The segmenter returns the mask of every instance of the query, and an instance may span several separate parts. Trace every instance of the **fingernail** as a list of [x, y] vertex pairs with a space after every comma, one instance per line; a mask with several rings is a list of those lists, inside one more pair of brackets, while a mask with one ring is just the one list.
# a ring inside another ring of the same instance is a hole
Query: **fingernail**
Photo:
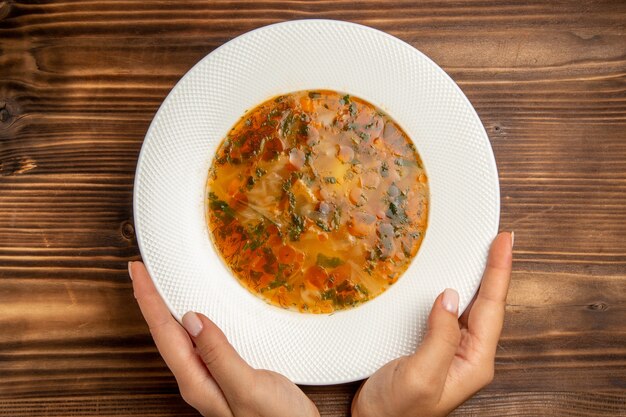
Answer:
[[511, 248], [513, 248], [514, 247], [515, 233], [514, 231], [511, 231], [510, 236], [511, 234]]
[[457, 313], [458, 309], [459, 300], [459, 296], [458, 292], [453, 289], [446, 288], [443, 293], [442, 302], [443, 308], [451, 313]]
[[203, 327], [202, 323], [200, 319], [196, 313], [190, 311], [185, 314], [182, 319], [182, 323], [184, 327], [187, 331], [190, 334], [194, 337], [198, 336], [201, 331], [202, 331]]
[[129, 261], [128, 264], [128, 270], [129, 276], [132, 282], [133, 279], [132, 272], [131, 264], [132, 266], [132, 261]]

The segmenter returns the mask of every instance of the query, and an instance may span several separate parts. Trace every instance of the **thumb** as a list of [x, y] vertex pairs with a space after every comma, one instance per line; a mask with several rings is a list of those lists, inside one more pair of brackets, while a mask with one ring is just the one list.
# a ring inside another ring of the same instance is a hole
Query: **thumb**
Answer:
[[245, 382], [252, 380], [254, 370], [235, 350], [219, 327], [201, 313], [187, 312], [182, 319], [183, 325], [195, 343], [197, 351], [213, 377], [228, 399], [241, 394], [241, 390], [245, 388]]
[[413, 356], [409, 357], [409, 361], [414, 362], [421, 371], [421, 377], [431, 384], [431, 388], [440, 394], [444, 386], [450, 366], [460, 343], [461, 334], [458, 322], [458, 313], [459, 295], [455, 290], [447, 288], [438, 296], [433, 305], [428, 321], [428, 330], [422, 344]]

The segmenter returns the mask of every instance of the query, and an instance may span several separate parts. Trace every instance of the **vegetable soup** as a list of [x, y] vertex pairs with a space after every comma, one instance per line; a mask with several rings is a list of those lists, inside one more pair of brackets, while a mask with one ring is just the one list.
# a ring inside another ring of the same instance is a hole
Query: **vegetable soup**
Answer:
[[325, 313], [352, 307], [376, 297], [397, 281], [419, 249], [426, 229], [429, 200], [427, 176], [415, 147], [403, 130], [384, 112], [364, 100], [329, 90], [297, 91], [273, 98], [250, 110], [230, 131], [219, 147], [209, 173], [207, 188], [207, 217], [213, 242], [221, 256], [234, 275], [248, 290], [274, 305], [302, 312]]

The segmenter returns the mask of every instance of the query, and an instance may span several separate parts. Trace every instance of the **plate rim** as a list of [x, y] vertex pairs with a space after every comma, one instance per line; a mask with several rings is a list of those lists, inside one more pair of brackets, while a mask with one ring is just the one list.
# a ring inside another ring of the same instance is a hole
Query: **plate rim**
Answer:
[[[432, 68], [445, 78], [454, 88], [464, 103], [471, 111], [471, 117], [477, 120], [482, 139], [488, 144], [487, 161], [494, 176], [493, 180], [494, 193], [494, 218], [490, 220], [491, 234], [495, 237], [499, 228], [501, 209], [500, 180], [499, 173], [492, 144], [484, 125], [474, 106], [460, 87], [448, 73], [428, 56], [412, 45], [405, 41], [382, 30], [358, 23], [342, 20], [312, 18], [314, 19], [304, 19], [288, 20], [265, 25], [240, 34], [230, 39], [205, 55], [193, 65], [177, 80], [159, 106], [152, 119], [144, 136], [138, 157], [133, 184], [133, 218], [137, 243], [142, 260], [158, 293], [175, 319], [182, 324], [182, 316], [178, 314], [166, 296], [158, 280], [153, 278], [154, 272], [150, 261], [143, 258], [146, 252], [142, 236], [143, 232], [140, 225], [137, 193], [142, 177], [142, 168], [145, 162], [148, 139], [156, 128], [157, 121], [176, 91], [189, 77], [193, 76], [195, 69], [204, 63], [210, 56], [235, 42], [252, 36], [259, 31], [270, 30], [275, 27], [298, 25], [317, 22], [347, 27], [357, 27], [385, 37], [405, 48], [410, 48], [411, 53], [416, 53], [428, 62]], [[367, 378], [372, 374], [364, 374], [346, 379], [329, 381], [311, 380], [299, 380], [294, 382], [301, 385], [323, 386], [353, 382]], [[458, 315], [461, 316], [481, 287], [479, 282], [472, 295], [459, 306]], [[427, 228], [422, 246], [426, 240], [429, 233]]]

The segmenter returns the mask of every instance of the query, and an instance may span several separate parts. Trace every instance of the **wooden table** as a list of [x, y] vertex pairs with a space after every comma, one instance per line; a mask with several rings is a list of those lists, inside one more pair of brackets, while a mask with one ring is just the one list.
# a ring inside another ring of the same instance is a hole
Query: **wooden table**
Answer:
[[[622, 1], [526, 2], [457, 1], [453, 2], [369, 1], [357, 5], [349, 1], [132, 1], [24, 2], [0, 0], [0, 416], [191, 416], [197, 414], [180, 399], [175, 381], [158, 354], [135, 303], [127, 273], [127, 260], [139, 258], [132, 217], [132, 187], [137, 156], [150, 120], [173, 85], [199, 59], [233, 37], [260, 26], [284, 20], [316, 17], [348, 20], [373, 26], [407, 41], [431, 57], [455, 79], [477, 109], [491, 139], [500, 172], [502, 204], [501, 230], [516, 230], [514, 273], [494, 382], [453, 414], [457, 416], [626, 416], [626, 3]], [[357, 383], [340, 386], [304, 387], [325, 416], [346, 416]]]

